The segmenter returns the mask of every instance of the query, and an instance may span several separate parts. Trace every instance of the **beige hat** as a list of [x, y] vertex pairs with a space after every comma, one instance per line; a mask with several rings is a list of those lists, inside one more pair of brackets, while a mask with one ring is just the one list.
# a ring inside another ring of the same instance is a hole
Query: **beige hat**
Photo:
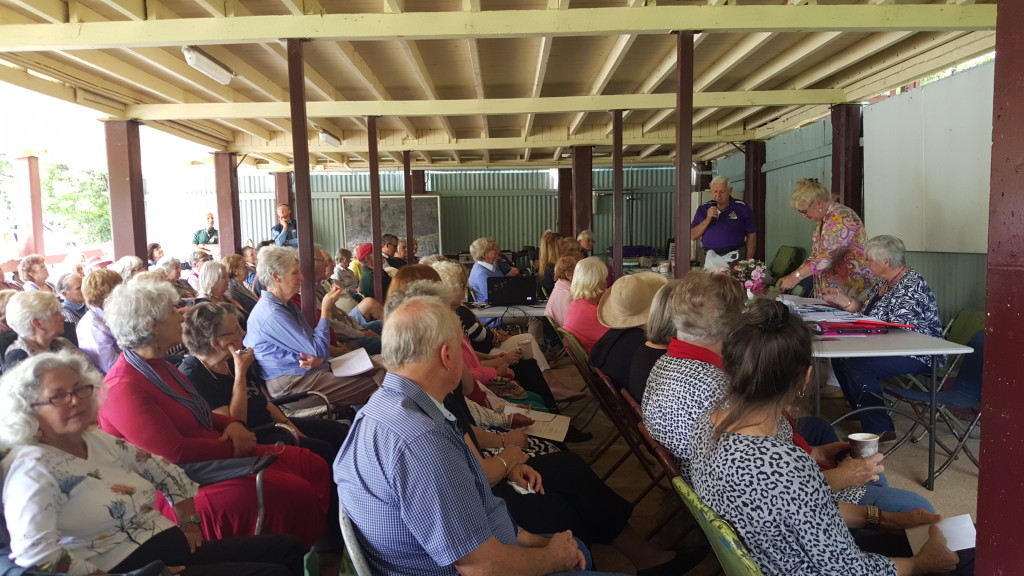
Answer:
[[641, 272], [635, 274], [627, 275], [616, 280], [610, 289], [603, 294], [598, 305], [598, 318], [601, 324], [610, 328], [629, 328], [643, 325], [647, 322], [652, 301], [657, 291], [669, 281], [662, 274], [651, 272]]

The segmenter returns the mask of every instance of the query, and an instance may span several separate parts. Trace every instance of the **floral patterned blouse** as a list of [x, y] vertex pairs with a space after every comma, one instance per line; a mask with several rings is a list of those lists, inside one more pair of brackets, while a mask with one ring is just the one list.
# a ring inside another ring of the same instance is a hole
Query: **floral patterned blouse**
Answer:
[[871, 283], [872, 276], [866, 264], [864, 249], [867, 239], [863, 223], [858, 215], [851, 209], [834, 201], [829, 207], [823, 219], [812, 236], [812, 252], [806, 263], [814, 277], [814, 296], [819, 298], [822, 291], [829, 288], [835, 288], [852, 297], [859, 297]]
[[86, 460], [45, 444], [34, 444], [17, 447], [2, 460], [4, 513], [11, 536], [12, 557], [19, 566], [35, 566], [44, 571], [80, 575], [111, 570], [152, 536], [176, 526], [154, 508], [156, 489], [160, 490], [172, 504], [194, 497], [198, 488], [176, 465], [94, 428], [83, 435], [89, 453]]

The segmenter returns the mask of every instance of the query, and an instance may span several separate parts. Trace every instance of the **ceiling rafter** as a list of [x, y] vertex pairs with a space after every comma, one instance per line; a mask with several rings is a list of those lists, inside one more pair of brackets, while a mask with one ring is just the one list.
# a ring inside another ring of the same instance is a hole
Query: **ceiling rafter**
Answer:
[[[545, 36], [540, 39], [540, 44], [537, 55], [537, 61], [530, 93], [530, 98], [540, 98], [552, 47], [553, 38], [549, 36]], [[530, 136], [535, 118], [535, 114], [527, 114], [522, 136], [526, 137]]]
[[[345, 62], [349, 68], [371, 93], [376, 99], [384, 101], [393, 99], [390, 93], [384, 85], [361, 56], [354, 45], [348, 41], [320, 43], [327, 50], [333, 53]], [[394, 119], [399, 122], [406, 131], [410, 138], [416, 138], [416, 129], [406, 117], [398, 116]]]
[[[604, 61], [604, 63], [588, 93], [591, 97], [602, 93], [613, 75], [617, 70], [626, 54], [637, 38], [637, 35], [620, 35]], [[580, 129], [588, 112], [578, 112], [573, 118], [569, 125], [569, 134], [574, 134]]]
[[293, 15], [297, 16], [307, 14], [324, 14], [325, 10], [318, 0], [280, 0], [286, 9]]
[[133, 21], [143, 21], [147, 19], [147, 8], [145, 0], [95, 0], [100, 4], [107, 6], [126, 18]]
[[69, 11], [67, 3], [62, 0], [8, 0], [10, 4], [28, 12], [51, 23], [57, 24], [61, 24], [69, 22]]

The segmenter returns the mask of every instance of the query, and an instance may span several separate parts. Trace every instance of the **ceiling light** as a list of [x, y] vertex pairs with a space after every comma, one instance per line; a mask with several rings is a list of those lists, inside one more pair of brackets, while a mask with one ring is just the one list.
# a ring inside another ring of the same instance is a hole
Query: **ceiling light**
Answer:
[[341, 147], [341, 140], [329, 132], [321, 129], [318, 134], [320, 143], [323, 144], [334, 147]]
[[222, 85], [228, 85], [232, 79], [236, 74], [231, 70], [212, 57], [207, 54], [197, 47], [185, 45], [182, 49], [186, 62], [193, 68], [199, 71]]

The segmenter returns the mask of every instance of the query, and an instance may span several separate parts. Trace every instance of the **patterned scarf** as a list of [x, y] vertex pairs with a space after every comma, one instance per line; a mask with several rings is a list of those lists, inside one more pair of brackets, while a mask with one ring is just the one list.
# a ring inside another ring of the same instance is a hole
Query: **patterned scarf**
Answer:
[[[197, 421], [207, 429], [212, 429], [213, 425], [210, 407], [206, 401], [187, 380], [182, 377], [174, 367], [168, 366], [168, 371], [180, 387], [187, 392], [188, 396], [183, 395], [175, 390], [140, 356], [132, 349], [122, 351], [127, 362], [149, 380], [156, 388], [184, 406], [194, 415]], [[169, 364], [166, 360], [160, 359], [165, 364]]]

